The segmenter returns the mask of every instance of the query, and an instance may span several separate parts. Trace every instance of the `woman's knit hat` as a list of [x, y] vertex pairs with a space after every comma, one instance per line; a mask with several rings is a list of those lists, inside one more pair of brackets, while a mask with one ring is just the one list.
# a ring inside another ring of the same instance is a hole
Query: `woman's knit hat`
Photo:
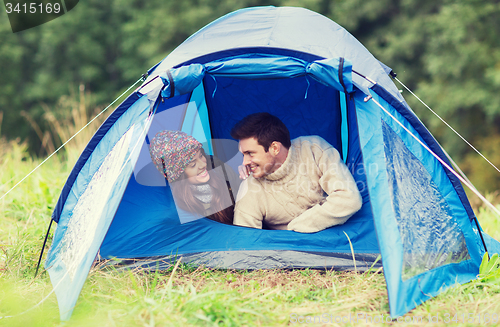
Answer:
[[191, 136], [181, 131], [170, 131], [166, 130], [157, 133], [150, 144], [150, 153], [152, 160], [156, 167], [167, 179], [170, 183], [179, 179], [187, 166], [194, 158], [196, 154], [202, 147], [201, 143]]

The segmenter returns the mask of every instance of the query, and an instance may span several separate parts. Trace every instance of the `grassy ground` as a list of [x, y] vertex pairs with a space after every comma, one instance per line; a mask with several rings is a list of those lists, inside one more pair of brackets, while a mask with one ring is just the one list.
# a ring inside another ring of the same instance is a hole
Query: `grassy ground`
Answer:
[[[218, 270], [179, 265], [161, 273], [149, 273], [138, 271], [117, 272], [112, 269], [96, 267], [91, 271], [69, 322], [60, 322], [56, 299], [46, 272], [33, 279], [38, 256], [53, 208], [63, 184], [76, 157], [70, 155], [68, 160], [54, 157], [0, 201], [0, 326], [238, 326], [341, 325], [380, 325], [388, 322], [389, 307], [384, 276], [379, 272], [362, 273], [308, 270], [283, 270], [245, 271]], [[441, 325], [446, 321], [459, 325], [483, 325], [486, 317], [492, 325], [493, 319], [500, 320], [500, 284], [477, 281], [452, 288], [419, 306], [401, 319], [408, 326]], [[34, 168], [41, 161], [31, 159], [26, 153], [26, 147], [20, 143], [0, 141], [0, 197]], [[478, 213], [480, 222], [487, 233], [500, 240], [500, 220], [481, 207]]]

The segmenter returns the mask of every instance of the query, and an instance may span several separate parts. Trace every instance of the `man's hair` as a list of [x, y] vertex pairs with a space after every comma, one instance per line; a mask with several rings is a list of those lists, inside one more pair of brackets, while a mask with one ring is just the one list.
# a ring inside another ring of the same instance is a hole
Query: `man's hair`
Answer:
[[281, 143], [285, 148], [289, 149], [291, 145], [289, 130], [283, 122], [277, 117], [265, 112], [261, 112], [248, 115], [236, 124], [231, 131], [231, 135], [234, 139], [239, 140], [250, 138], [256, 138], [259, 145], [263, 146], [265, 151], [267, 152], [272, 142], [277, 141]]

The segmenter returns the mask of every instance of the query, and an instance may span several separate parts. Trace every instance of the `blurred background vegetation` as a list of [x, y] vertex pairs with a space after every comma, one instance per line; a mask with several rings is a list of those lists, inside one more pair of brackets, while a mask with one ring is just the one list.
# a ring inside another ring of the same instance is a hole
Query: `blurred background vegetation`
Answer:
[[[500, 44], [500, 4], [498, 0], [278, 0], [271, 1], [251, 0], [106, 0], [83, 0], [69, 13], [46, 24], [18, 33], [12, 33], [5, 11], [0, 12], [0, 129], [3, 142], [25, 144], [33, 156], [44, 157], [68, 139], [76, 131], [71, 124], [80, 126], [112, 101], [184, 40], [203, 26], [223, 15], [240, 8], [264, 5], [305, 7], [329, 17], [344, 27], [357, 38], [381, 61], [398, 73], [398, 77], [498, 167], [500, 162]], [[492, 193], [500, 189], [500, 174], [475, 153], [407, 92], [403, 92], [404, 97], [416, 113], [480, 191]], [[83, 136], [81, 142], [87, 142], [90, 136]]]

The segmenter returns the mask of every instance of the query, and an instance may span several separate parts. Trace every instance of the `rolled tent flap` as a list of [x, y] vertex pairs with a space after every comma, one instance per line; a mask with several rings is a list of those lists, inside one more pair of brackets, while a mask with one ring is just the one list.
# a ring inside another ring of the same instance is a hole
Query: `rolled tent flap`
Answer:
[[347, 94], [353, 92], [352, 75], [352, 64], [343, 58], [330, 58], [332, 59], [327, 59], [315, 61], [308, 65], [307, 69], [307, 73], [313, 76], [317, 80], [325, 85], [330, 86], [338, 90]]
[[161, 73], [160, 77], [162, 81], [165, 86], [160, 95], [164, 98], [169, 98], [180, 95], [189, 93], [197, 87], [201, 82], [205, 74], [205, 68], [200, 64], [190, 64], [192, 65], [185, 66], [175, 69], [171, 69]]
[[310, 63], [303, 60], [291, 57], [268, 55], [241, 55], [203, 64], [193, 64], [167, 70], [159, 75], [164, 85], [161, 95], [165, 98], [169, 98], [191, 92], [195, 87], [199, 85], [206, 74], [216, 77], [230, 77], [246, 79], [292, 78], [302, 76], [310, 76], [316, 80], [339, 91], [346, 93], [351, 93], [353, 89], [352, 78], [352, 67], [351, 63], [343, 58], [333, 58], [314, 61]]
[[244, 56], [231, 57], [218, 61], [216, 61], [205, 64], [206, 69], [208, 74], [215, 76], [240, 78], [247, 79], [271, 79], [288, 78], [302, 76], [306, 74], [306, 68], [309, 63], [300, 59], [290, 57], [271, 55], [242, 55]]

